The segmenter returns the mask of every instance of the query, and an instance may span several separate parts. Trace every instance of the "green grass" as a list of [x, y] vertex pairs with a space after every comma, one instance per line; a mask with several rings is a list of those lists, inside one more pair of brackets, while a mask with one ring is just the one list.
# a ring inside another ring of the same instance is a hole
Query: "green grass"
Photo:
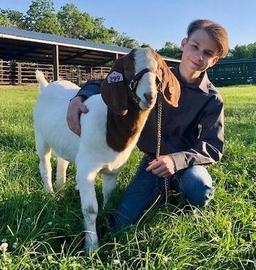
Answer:
[[[8, 242], [8, 250], [0, 253], [0, 269], [134, 269], [169, 269], [186, 270], [190, 269], [213, 270], [256, 269], [256, 189], [255, 185], [256, 171], [256, 86], [246, 86], [226, 87], [220, 89], [225, 102], [225, 152], [222, 163], [208, 167], [215, 181], [215, 199], [203, 210], [192, 213], [171, 205], [166, 209], [150, 210], [137, 225], [123, 232], [106, 234], [101, 240], [101, 249], [87, 257], [80, 253], [83, 245], [82, 217], [78, 192], [74, 190], [74, 166], [69, 167], [67, 187], [55, 195], [48, 195], [43, 189], [38, 170], [38, 158], [35, 152], [32, 122], [32, 111], [37, 95], [36, 87], [29, 87], [0, 87], [0, 242]], [[113, 205], [117, 202], [135, 171], [141, 154], [135, 151], [120, 175], [117, 190], [113, 199]], [[98, 218], [98, 227], [105, 223], [111, 209], [111, 205], [107, 211], [100, 210]], [[101, 183], [97, 181], [97, 193], [101, 205], [102, 197], [100, 192]]]

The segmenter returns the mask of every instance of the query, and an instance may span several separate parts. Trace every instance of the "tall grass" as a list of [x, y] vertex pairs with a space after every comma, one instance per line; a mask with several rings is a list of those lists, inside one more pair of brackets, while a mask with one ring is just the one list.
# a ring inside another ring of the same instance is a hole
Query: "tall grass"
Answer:
[[[110, 232], [102, 236], [100, 250], [87, 257], [81, 251], [83, 246], [82, 221], [79, 196], [74, 187], [75, 166], [69, 167], [67, 187], [53, 195], [48, 195], [43, 189], [38, 170], [38, 158], [35, 152], [32, 122], [32, 111], [37, 95], [36, 86], [28, 87], [0, 87], [0, 245], [5, 241], [8, 245], [7, 251], [0, 251], [0, 269], [176, 269], [180, 270], [195, 269], [205, 270], [230, 269], [256, 269], [256, 189], [255, 185], [256, 167], [256, 86], [225, 87], [220, 89], [225, 102], [226, 123], [225, 128], [225, 152], [222, 163], [208, 167], [215, 181], [215, 197], [205, 209], [191, 213], [172, 204], [172, 196], [168, 208], [152, 209], [133, 227], [128, 230], [116, 233]], [[136, 149], [119, 177], [118, 186], [110, 205], [106, 211], [100, 210], [98, 218], [98, 229], [102, 229], [113, 207], [119, 199], [135, 171], [141, 155]], [[102, 200], [100, 192], [101, 182], [97, 181], [97, 194], [101, 204]], [[52, 161], [56, 167], [56, 160]]]

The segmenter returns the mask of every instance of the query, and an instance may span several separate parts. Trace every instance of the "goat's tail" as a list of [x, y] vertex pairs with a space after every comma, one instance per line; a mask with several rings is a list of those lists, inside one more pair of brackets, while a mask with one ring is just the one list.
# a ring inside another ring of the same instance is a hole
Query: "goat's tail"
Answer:
[[36, 78], [39, 83], [40, 87], [40, 89], [45, 88], [48, 84], [47, 80], [46, 80], [42, 71], [36, 70]]

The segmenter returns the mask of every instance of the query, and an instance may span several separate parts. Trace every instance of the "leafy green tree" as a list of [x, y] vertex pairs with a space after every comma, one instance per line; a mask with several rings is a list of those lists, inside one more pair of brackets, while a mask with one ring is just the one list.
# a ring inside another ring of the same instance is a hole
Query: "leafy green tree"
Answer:
[[7, 17], [4, 11], [5, 10], [0, 9], [0, 25], [3, 26], [8, 27], [12, 26], [11, 22]]
[[25, 17], [25, 28], [28, 30], [32, 30], [34, 31], [48, 33], [62, 35], [64, 32], [62, 27], [60, 23], [54, 10], [53, 2], [50, 0], [33, 0]]
[[239, 46], [237, 45], [233, 48], [235, 49], [231, 49], [231, 58], [233, 59], [237, 59], [248, 58], [249, 54], [247, 46], [245, 45]]
[[111, 44], [114, 43], [114, 40], [118, 33], [113, 27], [109, 28], [107, 28], [103, 25], [104, 19], [99, 17], [97, 17], [93, 19], [93, 26], [91, 30], [92, 31], [87, 31], [84, 36], [84, 39], [88, 39], [93, 41], [107, 44]]
[[89, 14], [85, 13], [81, 13], [79, 9], [73, 4], [67, 4], [63, 6], [62, 6], [60, 10], [57, 14], [57, 17], [59, 22], [62, 26], [64, 31], [64, 35], [68, 37], [85, 39], [86, 34], [90, 33], [92, 32], [94, 28], [94, 24], [93, 19]]
[[25, 15], [18, 11], [12, 10], [0, 10], [0, 25], [13, 26], [22, 29], [61, 35], [72, 38], [77, 38], [107, 44], [114, 44], [120, 46], [132, 48], [139, 46], [139, 43], [134, 39], [125, 34], [121, 34], [112, 27], [108, 28], [104, 26], [104, 18], [97, 17], [95, 18], [85, 12], [81, 12], [74, 4], [67, 4], [61, 7], [61, 8], [56, 14], [52, 0], [32, 0], [28, 10]]
[[93, 26], [91, 30], [92, 31], [87, 31], [84, 36], [85, 39], [89, 39], [96, 42], [100, 42], [108, 44], [112, 43], [114, 36], [118, 33], [111, 27], [110, 29], [106, 28], [103, 24], [104, 20], [103, 18], [96, 18], [94, 19], [93, 20]]
[[164, 48], [159, 49], [158, 52], [160, 54], [164, 56], [171, 57], [176, 59], [180, 59], [182, 54], [182, 53], [179, 47], [173, 43], [171, 42], [166, 42]]
[[256, 41], [255, 43], [251, 43], [247, 45], [236, 45], [233, 50], [232, 48], [229, 53], [228, 59], [233, 59], [256, 58]]
[[10, 26], [20, 28], [24, 28], [24, 17], [23, 13], [18, 11], [7, 9], [5, 10], [1, 10], [1, 12], [6, 19], [8, 19], [9, 24], [5, 26]]
[[139, 47], [139, 42], [134, 39], [130, 37], [125, 34], [121, 34], [117, 33], [114, 39], [113, 43], [121, 47], [133, 48], [138, 47]]
[[246, 46], [248, 46], [249, 56], [251, 58], [256, 58], [256, 41], [255, 43], [251, 43]]
[[46, 17], [50, 14], [54, 12], [54, 8], [53, 3], [51, 0], [32, 0], [32, 2], [28, 9], [27, 14], [25, 17], [25, 26], [27, 30], [35, 30], [36, 32], [36, 25], [38, 22]]
[[49, 13], [44, 14], [44, 16], [39, 19], [35, 22], [34, 29], [35, 31], [40, 32], [48, 33], [52, 34], [63, 35], [64, 33], [64, 31], [58, 19], [56, 14], [52, 12], [47, 12]]

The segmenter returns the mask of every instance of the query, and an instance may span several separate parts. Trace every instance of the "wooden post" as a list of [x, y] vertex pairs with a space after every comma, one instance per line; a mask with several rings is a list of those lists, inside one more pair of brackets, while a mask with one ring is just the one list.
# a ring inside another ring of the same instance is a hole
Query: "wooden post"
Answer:
[[54, 72], [53, 76], [53, 80], [55, 81], [59, 79], [59, 46], [57, 45], [55, 45], [53, 49], [53, 72], [54, 70], [53, 74]]
[[93, 69], [94, 68], [90, 67], [90, 79], [93, 79]]
[[22, 63], [18, 62], [18, 70], [17, 68], [18, 72], [18, 85], [22, 84], [22, 71], [21, 64]]
[[81, 85], [82, 78], [80, 77], [82, 77], [81, 74], [81, 70], [80, 66], [77, 67], [78, 73], [77, 71], [78, 76], [77, 81], [78, 85]]
[[1, 73], [0, 71], [1, 78], [0, 79], [0, 83], [3, 84], [3, 79], [4, 75], [3, 77], [4, 70], [3, 65], [3, 60], [0, 60], [1, 65], [0, 63], [1, 70], [0, 68]]

